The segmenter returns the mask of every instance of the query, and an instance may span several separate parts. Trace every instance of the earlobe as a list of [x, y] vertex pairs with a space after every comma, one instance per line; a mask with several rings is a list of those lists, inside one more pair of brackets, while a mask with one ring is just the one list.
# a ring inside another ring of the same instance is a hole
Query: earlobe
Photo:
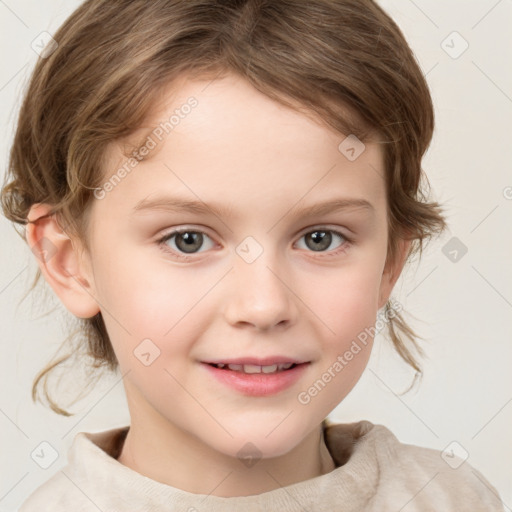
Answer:
[[385, 305], [389, 298], [396, 282], [400, 275], [407, 259], [412, 240], [408, 239], [400, 239], [396, 256], [395, 261], [387, 263], [383, 272], [380, 288], [379, 296], [378, 309], [380, 309]]
[[59, 224], [56, 215], [47, 216], [51, 209], [50, 204], [37, 203], [32, 206], [28, 215], [28, 222], [26, 226], [26, 239], [37, 260], [38, 264], [45, 279], [68, 310], [74, 315], [80, 318], [90, 318], [97, 314], [100, 310], [95, 298], [93, 276], [88, 272], [79, 249], [81, 245], [70, 238]]

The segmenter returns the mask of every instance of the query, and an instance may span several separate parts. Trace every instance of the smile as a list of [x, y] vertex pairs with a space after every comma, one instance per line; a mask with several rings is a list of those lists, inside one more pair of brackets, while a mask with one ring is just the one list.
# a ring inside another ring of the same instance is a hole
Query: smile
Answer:
[[243, 395], [250, 396], [268, 396], [278, 394], [293, 386], [302, 376], [310, 364], [310, 362], [294, 362], [288, 361], [271, 364], [237, 363], [228, 363], [214, 362], [202, 363], [202, 367], [206, 369], [211, 377], [225, 387]]
[[216, 364], [211, 365], [215, 367], [221, 369], [235, 371], [250, 374], [264, 373], [267, 374], [279, 372], [289, 369], [297, 365], [291, 363], [282, 363], [278, 364], [268, 365], [240, 364], [226, 364], [222, 363]]

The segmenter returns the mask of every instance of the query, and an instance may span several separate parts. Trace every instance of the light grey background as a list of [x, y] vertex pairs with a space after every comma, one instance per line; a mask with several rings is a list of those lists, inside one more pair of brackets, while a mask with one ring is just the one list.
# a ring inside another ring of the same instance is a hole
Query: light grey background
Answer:
[[[401, 441], [443, 450], [454, 441], [468, 453], [467, 462], [477, 468], [498, 490], [508, 511], [512, 506], [512, 371], [512, 245], [511, 241], [512, 199], [511, 147], [512, 89], [511, 0], [479, 0], [383, 0], [379, 3], [392, 15], [407, 36], [431, 87], [436, 109], [437, 125], [433, 143], [424, 163], [436, 199], [446, 206], [450, 231], [427, 249], [420, 264], [412, 264], [399, 280], [393, 296], [415, 317], [407, 317], [425, 341], [424, 381], [416, 391], [400, 396], [413, 375], [390, 349], [387, 342], [378, 334], [369, 367], [355, 389], [331, 415], [332, 419], [345, 422], [365, 419], [388, 426]], [[32, 491], [65, 465], [68, 449], [76, 432], [105, 430], [130, 423], [120, 376], [103, 379], [85, 399], [71, 408], [77, 414], [66, 419], [30, 401], [33, 376], [52, 357], [66, 335], [65, 311], [42, 317], [42, 313], [59, 304], [51, 292], [32, 303], [31, 297], [18, 306], [37, 269], [35, 258], [4, 217], [0, 217], [0, 293], [0, 328], [2, 389], [0, 407], [0, 512], [15, 510]], [[80, 2], [73, 0], [0, 0], [0, 47], [2, 67], [0, 73], [0, 162], [3, 175], [22, 93], [37, 57], [30, 44], [43, 30], [53, 33]], [[31, 458], [30, 453], [43, 441], [49, 442], [59, 454], [49, 469], [42, 469]], [[441, 249], [455, 236], [469, 251], [453, 263]], [[60, 387], [64, 396], [75, 376]], [[466, 40], [469, 47], [455, 59]], [[77, 373], [76, 384], [81, 385], [81, 373]]]

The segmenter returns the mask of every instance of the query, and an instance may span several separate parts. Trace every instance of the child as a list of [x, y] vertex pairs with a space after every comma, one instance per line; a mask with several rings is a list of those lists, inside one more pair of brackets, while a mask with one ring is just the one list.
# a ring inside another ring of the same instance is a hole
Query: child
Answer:
[[94, 363], [122, 373], [131, 419], [130, 426], [102, 432], [77, 434], [68, 455], [68, 465], [32, 494], [19, 511], [229, 511], [283, 510], [406, 511], [504, 510], [496, 492], [483, 476], [466, 463], [454, 470], [433, 450], [400, 443], [387, 428], [366, 421], [336, 425], [324, 419], [357, 384], [370, 355], [374, 335], [366, 336], [384, 307], [393, 344], [404, 360], [420, 371], [412, 351], [416, 337], [389, 296], [405, 264], [430, 236], [441, 233], [446, 226], [439, 204], [423, 201], [421, 160], [433, 135], [433, 109], [427, 85], [411, 51], [395, 23], [372, 0], [119, 0], [88, 0], [63, 24], [37, 65], [22, 107], [11, 155], [10, 180], [1, 191], [5, 216], [26, 226], [26, 241], [38, 256], [40, 271], [67, 309], [80, 320]]

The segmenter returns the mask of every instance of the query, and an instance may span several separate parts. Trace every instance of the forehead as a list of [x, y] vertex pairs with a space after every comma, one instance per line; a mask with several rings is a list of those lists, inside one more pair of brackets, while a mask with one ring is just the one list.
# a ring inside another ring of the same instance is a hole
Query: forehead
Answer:
[[[147, 121], [131, 138], [151, 146], [146, 159], [138, 163], [107, 195], [98, 207], [114, 206], [124, 212], [130, 211], [145, 198], [167, 193], [205, 202], [223, 203], [233, 211], [280, 211], [302, 200], [308, 204], [325, 197], [358, 197], [372, 203], [377, 211], [385, 207], [385, 190], [382, 147], [375, 143], [361, 143], [348, 134], [339, 134], [313, 114], [288, 108], [262, 94], [240, 77], [230, 75], [218, 80], [194, 80], [183, 78], [168, 89], [154, 109]], [[128, 161], [118, 145], [112, 145], [106, 156], [105, 182]]]

